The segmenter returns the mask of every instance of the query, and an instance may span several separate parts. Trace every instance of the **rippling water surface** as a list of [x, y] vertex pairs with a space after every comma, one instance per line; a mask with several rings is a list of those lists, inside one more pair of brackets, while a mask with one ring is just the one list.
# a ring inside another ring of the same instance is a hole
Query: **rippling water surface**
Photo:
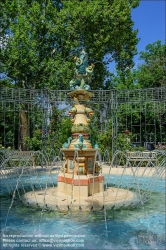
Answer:
[[[109, 210], [97, 212], [84, 212], [82, 211], [73, 213], [69, 212], [48, 211], [23, 206], [19, 200], [15, 200], [10, 210], [11, 200], [7, 194], [3, 183], [1, 183], [1, 249], [9, 250], [10, 249], [44, 249], [118, 249], [131, 249], [135, 250], [158, 249], [165, 249], [165, 179], [160, 179], [149, 201], [141, 207], [115, 211]], [[108, 180], [108, 184], [114, 183], [119, 180], [120, 176], [113, 175], [111, 179]], [[126, 182], [130, 185], [130, 181], [133, 181], [130, 176], [126, 176], [122, 185]], [[142, 189], [149, 178], [144, 177], [141, 181]], [[45, 176], [41, 174], [40, 177], [41, 184], [45, 185]], [[56, 174], [53, 177], [54, 182], [56, 182]]]

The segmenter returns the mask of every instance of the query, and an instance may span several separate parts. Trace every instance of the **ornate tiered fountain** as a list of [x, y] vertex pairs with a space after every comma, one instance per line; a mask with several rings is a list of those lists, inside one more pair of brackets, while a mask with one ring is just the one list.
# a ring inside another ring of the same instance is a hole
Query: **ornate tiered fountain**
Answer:
[[[78, 57], [74, 58], [76, 62], [74, 77], [70, 82], [70, 87], [71, 91], [67, 94], [73, 99], [74, 103], [73, 107], [69, 111], [73, 125], [71, 131], [72, 136], [68, 138], [68, 142], [64, 143], [63, 147], [60, 151], [64, 153], [65, 162], [57, 178], [57, 188], [56, 193], [58, 208], [64, 209], [68, 208], [72, 209], [99, 210], [105, 207], [115, 207], [115, 202], [117, 207], [122, 206], [123, 203], [134, 202], [138, 203], [138, 199], [135, 194], [128, 190], [113, 187], [108, 189], [108, 186], [104, 192], [104, 177], [102, 174], [101, 163], [97, 160], [100, 150], [98, 146], [94, 141], [91, 135], [89, 124], [93, 111], [92, 109], [86, 106], [87, 103], [93, 95], [90, 91], [90, 85], [92, 80], [94, 65], [88, 65], [88, 55], [84, 49], [83, 49]], [[49, 199], [47, 199], [49, 204]]]
[[[64, 156], [65, 162], [61, 168], [61, 172], [57, 175], [57, 186], [52, 185], [51, 187], [46, 187], [41, 193], [37, 190], [26, 192], [22, 197], [24, 203], [33, 206], [46, 207], [52, 210], [82, 210], [91, 211], [89, 210], [97, 211], [107, 207], [108, 208], [118, 208], [125, 205], [131, 204], [138, 204], [140, 200], [137, 194], [121, 187], [108, 187], [106, 183], [104, 183], [104, 177], [102, 174], [102, 168], [99, 155], [100, 149], [91, 136], [90, 126], [89, 125], [90, 119], [93, 114], [93, 110], [85, 105], [93, 95], [90, 91], [90, 85], [93, 73], [94, 65], [88, 65], [88, 56], [85, 50], [83, 49], [78, 57], [75, 57], [76, 65], [74, 77], [70, 82], [70, 89], [73, 90], [67, 94], [73, 99], [74, 103], [73, 107], [70, 109], [69, 114], [71, 116], [73, 124], [71, 131], [71, 137], [68, 138], [68, 142], [64, 143], [61, 149]], [[55, 173], [54, 172], [51, 168], [51, 173]]]
[[89, 126], [90, 119], [93, 113], [92, 109], [86, 106], [86, 102], [91, 98], [93, 94], [89, 92], [90, 88], [89, 84], [91, 83], [94, 65], [88, 65], [88, 56], [84, 49], [81, 52], [79, 57], [75, 57], [76, 65], [74, 77], [70, 82], [70, 87], [73, 91], [68, 94], [74, 101], [74, 106], [70, 109], [69, 114], [72, 118], [73, 125], [72, 128], [72, 137], [68, 138], [68, 143], [64, 143], [63, 148], [60, 150], [65, 154], [66, 162], [63, 168], [63, 172], [59, 174], [57, 178], [58, 184], [58, 192], [70, 194], [73, 189], [73, 197], [82, 197], [86, 198], [96, 193], [99, 193], [103, 191], [103, 182], [104, 178], [101, 173], [101, 169], [99, 164], [96, 160], [96, 155], [99, 150], [98, 145], [92, 142], [91, 134]]

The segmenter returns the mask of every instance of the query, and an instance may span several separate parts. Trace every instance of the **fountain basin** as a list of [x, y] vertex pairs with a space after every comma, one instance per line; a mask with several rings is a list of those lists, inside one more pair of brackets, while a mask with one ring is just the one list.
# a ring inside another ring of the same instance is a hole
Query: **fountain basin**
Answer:
[[103, 192], [96, 193], [88, 197], [73, 197], [72, 194], [66, 194], [58, 191], [57, 187], [56, 187], [46, 189], [37, 191], [31, 191], [26, 193], [22, 196], [22, 200], [25, 205], [36, 207], [40, 207], [46, 209], [55, 210], [68, 211], [69, 209], [75, 211], [83, 210], [84, 211], [97, 211], [102, 210], [105, 206], [105, 208], [112, 209], [112, 208], [117, 209], [123, 206], [123, 207], [127, 206], [131, 204], [136, 206], [140, 201], [134, 192], [124, 189], [117, 188], [113, 187], [107, 188], [107, 190]]

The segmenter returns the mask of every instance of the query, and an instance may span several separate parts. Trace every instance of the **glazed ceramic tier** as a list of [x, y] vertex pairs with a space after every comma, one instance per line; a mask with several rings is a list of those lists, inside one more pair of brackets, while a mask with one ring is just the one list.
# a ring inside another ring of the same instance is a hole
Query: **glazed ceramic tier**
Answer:
[[65, 149], [61, 149], [61, 150], [64, 154], [66, 159], [66, 163], [64, 164], [63, 171], [64, 173], [68, 173], [70, 174], [74, 172], [75, 175], [85, 175], [89, 174], [98, 173], [100, 172], [100, 168], [99, 164], [96, 160], [96, 156], [97, 152], [101, 149], [87, 148], [83, 148], [82, 150], [73, 148], [67, 148]]
[[67, 94], [75, 101], [88, 101], [93, 95], [94, 94], [86, 90], [82, 89], [78, 89], [76, 90], [75, 90]]

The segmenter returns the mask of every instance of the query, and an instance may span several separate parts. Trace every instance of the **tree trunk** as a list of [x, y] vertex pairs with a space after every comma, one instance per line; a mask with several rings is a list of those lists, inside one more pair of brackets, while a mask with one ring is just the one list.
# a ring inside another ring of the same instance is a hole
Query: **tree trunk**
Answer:
[[26, 111], [22, 110], [21, 110], [19, 114], [20, 120], [20, 124], [19, 139], [19, 150], [23, 151], [27, 151], [29, 150], [29, 146], [25, 145], [25, 138], [30, 136], [29, 125], [29, 120], [27, 116]]

